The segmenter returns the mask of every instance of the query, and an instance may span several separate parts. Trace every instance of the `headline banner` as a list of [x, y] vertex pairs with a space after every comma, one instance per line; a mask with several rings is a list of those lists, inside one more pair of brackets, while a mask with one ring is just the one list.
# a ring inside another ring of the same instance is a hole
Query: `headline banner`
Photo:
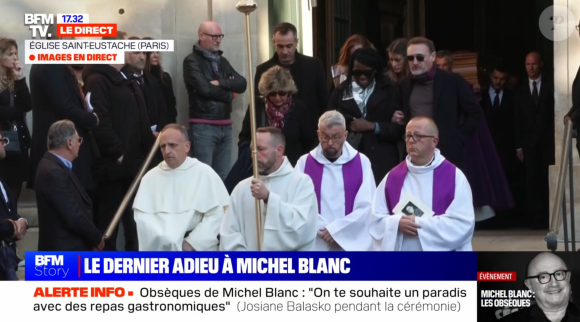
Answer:
[[298, 252], [97, 252], [26, 252], [25, 280], [30, 281], [179, 281], [192, 280], [235, 281], [412, 281], [477, 281], [477, 253], [473, 252]]

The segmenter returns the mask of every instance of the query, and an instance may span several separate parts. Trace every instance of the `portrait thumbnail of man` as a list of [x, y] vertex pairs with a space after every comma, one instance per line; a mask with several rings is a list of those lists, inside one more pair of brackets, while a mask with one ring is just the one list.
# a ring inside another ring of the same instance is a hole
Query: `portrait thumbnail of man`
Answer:
[[414, 215], [418, 217], [420, 217], [423, 215], [423, 211], [421, 209], [411, 202], [408, 202], [405, 206], [402, 211], [404, 214], [409, 216]]
[[545, 252], [538, 254], [529, 262], [524, 282], [525, 286], [535, 294], [535, 304], [529, 307], [520, 309], [506, 316], [498, 321], [505, 322], [514, 322], [542, 321], [559, 322], [580, 321], [580, 311], [576, 305], [571, 302], [571, 297], [572, 287], [571, 283], [572, 273], [562, 258], [555, 253]]

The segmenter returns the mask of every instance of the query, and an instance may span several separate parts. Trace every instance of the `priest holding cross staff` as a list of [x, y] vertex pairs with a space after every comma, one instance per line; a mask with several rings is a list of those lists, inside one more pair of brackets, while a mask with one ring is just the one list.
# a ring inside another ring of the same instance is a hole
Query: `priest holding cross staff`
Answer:
[[230, 203], [220, 229], [220, 250], [231, 251], [304, 251], [313, 250], [316, 236], [317, 203], [312, 182], [308, 176], [294, 171], [292, 166], [284, 154], [285, 148], [285, 138], [281, 130], [271, 127], [256, 129], [256, 115], [252, 74], [253, 70], [251, 58], [249, 20], [249, 14], [258, 8], [254, 1], [240, 1], [235, 8], [245, 14], [246, 40], [246, 48], [248, 60], [248, 86], [252, 143], [253, 177], [241, 181], [231, 193]]
[[[462, 172], [442, 156], [436, 147], [439, 141], [437, 126], [432, 119], [425, 117], [415, 117], [408, 124], [406, 130], [406, 143], [408, 154], [407, 159], [391, 170], [381, 182], [374, 195], [372, 217], [369, 231], [373, 240], [373, 250], [390, 251], [471, 251], [475, 219], [470, 185]], [[407, 206], [406, 195], [416, 199], [430, 209], [419, 209], [425, 214], [421, 216], [409, 215], [395, 211], [402, 201]], [[433, 215], [426, 215], [432, 209]]]

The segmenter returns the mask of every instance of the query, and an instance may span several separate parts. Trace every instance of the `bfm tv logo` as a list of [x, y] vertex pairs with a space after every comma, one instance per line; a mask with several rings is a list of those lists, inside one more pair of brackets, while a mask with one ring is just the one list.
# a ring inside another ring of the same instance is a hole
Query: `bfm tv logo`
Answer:
[[69, 272], [70, 268], [58, 267], [59, 266], [64, 266], [64, 255], [35, 255], [35, 276], [40, 277], [46, 277], [53, 278], [57, 277], [66, 278]]

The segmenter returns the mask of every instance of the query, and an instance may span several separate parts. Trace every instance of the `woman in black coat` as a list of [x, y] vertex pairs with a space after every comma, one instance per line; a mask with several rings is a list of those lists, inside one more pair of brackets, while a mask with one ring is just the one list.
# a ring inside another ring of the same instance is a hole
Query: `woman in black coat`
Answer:
[[328, 109], [339, 111], [346, 117], [349, 134], [349, 143], [356, 149], [368, 157], [371, 163], [376, 183], [378, 184], [392, 168], [398, 164], [400, 159], [397, 144], [402, 140], [404, 132], [404, 126], [392, 122], [393, 114], [400, 109], [397, 98], [397, 91], [394, 85], [384, 75], [382, 61], [377, 51], [371, 48], [362, 48], [356, 50], [352, 55], [349, 65], [347, 79], [332, 93]]
[[[294, 166], [300, 157], [308, 152], [318, 144], [318, 139], [308, 116], [308, 107], [294, 96], [298, 91], [288, 69], [278, 66], [274, 66], [262, 74], [258, 88], [261, 97], [255, 97], [256, 119], [256, 128], [269, 126], [281, 129], [285, 137], [286, 144], [285, 155], [290, 163]], [[252, 166], [250, 146], [251, 138], [250, 112], [249, 107], [243, 121], [238, 143], [239, 151], [237, 160], [225, 182], [229, 192], [242, 180], [252, 176]]]
[[[164, 70], [161, 64], [161, 57], [159, 52], [147, 52], [145, 71], [155, 77], [159, 83], [163, 96], [166, 109], [165, 114], [165, 120], [162, 121], [166, 124], [176, 123], [177, 118], [176, 99], [173, 88], [172, 79], [170, 75], [166, 72]], [[151, 40], [154, 38], [144, 37], [143, 40]], [[157, 128], [158, 132], [162, 130], [161, 128]]]
[[0, 129], [2, 136], [11, 140], [5, 148], [6, 152], [6, 158], [0, 162], [0, 177], [7, 185], [14, 199], [14, 207], [17, 207], [17, 202], [24, 182], [29, 178], [29, 150], [31, 142], [30, 134], [26, 122], [26, 113], [32, 109], [30, 92], [25, 80], [23, 67], [18, 60], [18, 47], [16, 41], [12, 39], [0, 37]]

